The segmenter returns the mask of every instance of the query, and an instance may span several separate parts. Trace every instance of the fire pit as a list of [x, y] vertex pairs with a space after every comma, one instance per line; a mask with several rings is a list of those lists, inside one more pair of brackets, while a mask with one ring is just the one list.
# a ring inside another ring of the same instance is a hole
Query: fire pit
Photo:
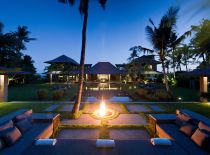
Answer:
[[91, 116], [94, 118], [102, 120], [112, 119], [117, 117], [119, 113], [116, 111], [112, 109], [107, 108], [105, 102], [103, 101], [101, 101], [99, 108], [100, 109], [95, 110]]

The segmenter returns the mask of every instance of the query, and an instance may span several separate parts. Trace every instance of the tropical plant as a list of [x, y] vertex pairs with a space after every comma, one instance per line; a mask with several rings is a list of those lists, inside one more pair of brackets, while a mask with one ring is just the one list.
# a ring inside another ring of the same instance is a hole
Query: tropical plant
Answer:
[[174, 30], [176, 25], [178, 10], [179, 12], [179, 8], [171, 7], [170, 7], [166, 14], [162, 17], [160, 22], [157, 28], [154, 23], [151, 19], [149, 19], [151, 26], [146, 26], [146, 31], [148, 38], [152, 44], [155, 51], [157, 51], [158, 54], [162, 65], [163, 72], [165, 85], [166, 86], [166, 90], [169, 91], [169, 87], [166, 73], [165, 68], [165, 61], [168, 49], [169, 45], [170, 47], [170, 42], [171, 38], [174, 34]]
[[[85, 56], [86, 46], [86, 33], [88, 18], [89, 1], [90, 2], [89, 0], [79, 0], [79, 10], [80, 14], [84, 17], [83, 20], [82, 37], [82, 45], [81, 49], [80, 64], [79, 84], [77, 95], [74, 106], [73, 107], [72, 113], [75, 114], [79, 112], [79, 109], [82, 95], [83, 87], [84, 69]], [[60, 2], [66, 4], [74, 5], [76, 0], [57, 0]], [[107, 1], [108, 0], [98, 0], [99, 4], [101, 5], [103, 9], [105, 9], [105, 5]]]
[[191, 45], [192, 44], [194, 48], [194, 52], [195, 56], [203, 59], [202, 65], [203, 64], [207, 66], [210, 64], [210, 20], [205, 19], [205, 20], [201, 21], [203, 22], [198, 26], [192, 26], [192, 31], [196, 33], [195, 34], [191, 41]]

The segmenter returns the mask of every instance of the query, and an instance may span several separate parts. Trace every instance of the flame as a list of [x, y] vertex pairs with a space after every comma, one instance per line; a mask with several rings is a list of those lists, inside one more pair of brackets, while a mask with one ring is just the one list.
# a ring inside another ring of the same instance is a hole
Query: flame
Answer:
[[105, 116], [106, 112], [106, 105], [104, 101], [103, 100], [100, 104], [99, 111], [99, 116], [101, 117]]

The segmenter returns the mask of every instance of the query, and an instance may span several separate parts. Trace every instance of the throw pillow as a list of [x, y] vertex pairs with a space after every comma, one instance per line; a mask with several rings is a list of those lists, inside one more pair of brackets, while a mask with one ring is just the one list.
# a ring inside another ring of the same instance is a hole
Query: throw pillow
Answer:
[[186, 125], [181, 126], [181, 128], [179, 130], [186, 135], [190, 137], [191, 137], [194, 132], [195, 132], [196, 128], [197, 127], [189, 123], [184, 124]]
[[29, 110], [21, 114], [16, 116], [15, 118], [15, 122], [21, 121], [22, 120], [26, 118], [29, 118], [27, 119], [32, 120], [32, 110]]
[[209, 132], [210, 132], [210, 126], [200, 121], [198, 125], [199, 128], [203, 130], [205, 130]]
[[32, 124], [30, 120], [26, 118], [25, 119], [20, 121], [15, 124], [15, 126], [19, 129], [22, 134], [28, 130], [32, 127]]
[[22, 135], [21, 134], [19, 130], [17, 129], [19, 128], [14, 127], [9, 129], [8, 129], [5, 131], [4, 131], [3, 135], [2, 135], [5, 142], [8, 146], [10, 146], [16, 142], [16, 141], [20, 139]]
[[8, 121], [0, 125], [0, 132], [1, 132], [9, 128], [12, 128], [14, 125], [12, 120], [11, 120], [9, 121]]
[[192, 140], [200, 147], [205, 149], [209, 149], [206, 147], [208, 147], [210, 140], [210, 135], [203, 130], [202, 130], [198, 128], [191, 137]]

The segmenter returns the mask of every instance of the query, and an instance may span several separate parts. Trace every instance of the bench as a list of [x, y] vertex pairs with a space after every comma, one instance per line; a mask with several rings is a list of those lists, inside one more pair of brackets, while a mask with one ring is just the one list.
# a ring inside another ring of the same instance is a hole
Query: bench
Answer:
[[[3, 155], [18, 155], [22, 154], [23, 151], [34, 142], [35, 139], [45, 138], [49, 138], [55, 131], [56, 128], [54, 126], [53, 121], [58, 122], [60, 122], [60, 114], [58, 114], [50, 115], [51, 117], [50, 116], [49, 118], [49, 114], [39, 114], [33, 113], [32, 116], [32, 126], [29, 130], [22, 134], [22, 136], [16, 143], [9, 147], [7, 147], [0, 151], [0, 154]], [[4, 124], [3, 123], [13, 119], [16, 116], [28, 111], [27, 109], [21, 109], [4, 116], [0, 118], [0, 124]], [[31, 111], [33, 110], [28, 110]]]

